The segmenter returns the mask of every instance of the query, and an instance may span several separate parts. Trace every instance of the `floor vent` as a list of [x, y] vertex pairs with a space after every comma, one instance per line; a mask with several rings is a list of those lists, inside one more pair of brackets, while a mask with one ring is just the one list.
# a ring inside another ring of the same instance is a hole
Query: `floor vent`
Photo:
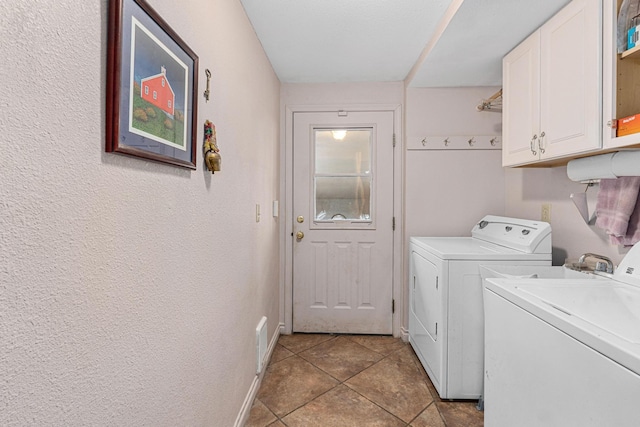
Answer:
[[258, 375], [262, 372], [264, 360], [266, 355], [267, 349], [267, 317], [263, 316], [258, 325], [256, 329], [256, 338], [257, 360], [256, 370]]

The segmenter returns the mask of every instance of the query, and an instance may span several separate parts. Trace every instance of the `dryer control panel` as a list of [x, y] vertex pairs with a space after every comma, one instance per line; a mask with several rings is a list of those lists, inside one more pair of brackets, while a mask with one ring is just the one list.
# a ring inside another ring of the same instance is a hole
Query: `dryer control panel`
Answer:
[[546, 222], [487, 215], [472, 228], [472, 237], [478, 239], [520, 251], [526, 253], [551, 253], [551, 226]]

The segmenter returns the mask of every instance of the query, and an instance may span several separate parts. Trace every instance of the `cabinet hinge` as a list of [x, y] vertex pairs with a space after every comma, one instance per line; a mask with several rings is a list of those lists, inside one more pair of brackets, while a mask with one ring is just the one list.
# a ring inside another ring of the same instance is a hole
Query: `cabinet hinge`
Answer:
[[396, 147], [396, 136], [394, 132], [393, 137], [393, 147]]
[[439, 276], [436, 276], [436, 284], [435, 286], [437, 291], [439, 284]]
[[438, 330], [438, 324], [436, 321], [435, 326], [435, 335], [437, 338]]
[[396, 226], [395, 216], [394, 218], [393, 216], [392, 221], [392, 230], [395, 230]]
[[392, 313], [395, 313], [395, 299], [392, 299]]

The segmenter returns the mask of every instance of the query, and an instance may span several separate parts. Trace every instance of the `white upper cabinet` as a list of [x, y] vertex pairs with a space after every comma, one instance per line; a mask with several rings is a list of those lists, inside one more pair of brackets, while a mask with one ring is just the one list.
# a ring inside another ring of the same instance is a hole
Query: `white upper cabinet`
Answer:
[[504, 58], [503, 65], [503, 166], [514, 166], [546, 161], [551, 164], [556, 160], [600, 149], [601, 145], [601, 40], [601, 0], [575, 0], [570, 3]]
[[621, 0], [604, 0], [603, 15], [603, 55], [605, 59], [603, 63], [603, 148], [610, 149], [640, 146], [640, 133], [633, 133], [628, 135], [617, 137], [616, 123], [618, 119], [640, 114], [640, 68], [640, 47], [625, 51], [621, 54], [617, 54], [617, 20]]
[[[533, 162], [539, 158], [538, 137], [540, 125], [540, 31], [536, 31], [506, 56], [503, 60], [503, 166], [508, 166]], [[504, 144], [505, 138], [509, 142]]]

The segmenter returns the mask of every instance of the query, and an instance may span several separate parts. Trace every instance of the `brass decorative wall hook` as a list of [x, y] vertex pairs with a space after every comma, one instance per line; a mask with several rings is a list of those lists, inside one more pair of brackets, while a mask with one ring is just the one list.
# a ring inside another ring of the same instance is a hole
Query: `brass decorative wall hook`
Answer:
[[205, 163], [207, 167], [213, 174], [216, 171], [220, 171], [221, 163], [221, 156], [219, 153], [219, 149], [217, 145], [217, 141], [215, 127], [211, 121], [205, 120], [204, 131], [205, 139], [203, 147]]
[[206, 89], [204, 93], [205, 98], [207, 102], [209, 101], [210, 97], [210, 85], [211, 73], [209, 69], [205, 69], [205, 73], [207, 77], [206, 85]]

